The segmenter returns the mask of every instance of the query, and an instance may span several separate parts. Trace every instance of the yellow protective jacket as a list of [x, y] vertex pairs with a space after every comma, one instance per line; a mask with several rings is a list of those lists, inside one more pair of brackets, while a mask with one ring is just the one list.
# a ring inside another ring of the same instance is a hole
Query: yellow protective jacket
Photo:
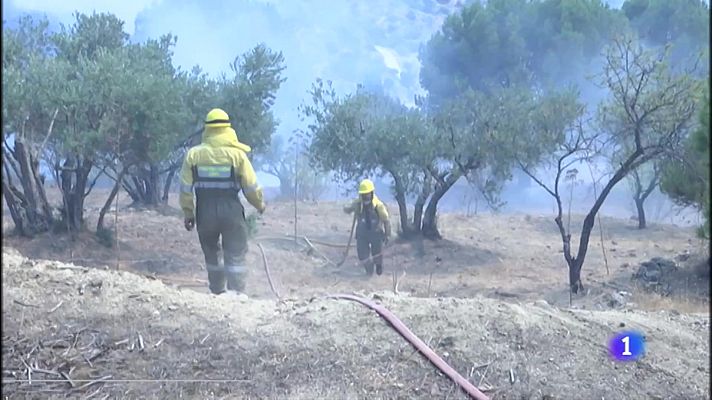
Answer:
[[[389, 215], [385, 204], [374, 194], [372, 201], [376, 212], [381, 222], [383, 223], [386, 236], [390, 237], [391, 233], [391, 228], [389, 219]], [[349, 213], [355, 212], [358, 216], [362, 210], [362, 202], [360, 196], [350, 204], [344, 207], [344, 212]]]
[[189, 149], [185, 157], [180, 174], [181, 187], [179, 202], [186, 218], [191, 218], [195, 216], [193, 196], [193, 166], [232, 165], [236, 175], [239, 179], [242, 190], [248, 202], [258, 210], [264, 208], [262, 189], [258, 185], [256, 174], [247, 156], [251, 149], [248, 145], [240, 143], [234, 130], [230, 127], [209, 127], [204, 129], [202, 136], [202, 143]]

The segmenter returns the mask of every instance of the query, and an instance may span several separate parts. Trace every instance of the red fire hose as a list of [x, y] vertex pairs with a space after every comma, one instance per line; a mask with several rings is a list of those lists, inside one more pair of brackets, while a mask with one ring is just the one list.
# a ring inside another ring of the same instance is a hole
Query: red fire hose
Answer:
[[451, 367], [410, 330], [404, 323], [397, 318], [394, 314], [384, 307], [369, 300], [361, 297], [345, 294], [337, 294], [335, 295], [328, 295], [327, 298], [338, 299], [344, 299], [354, 301], [366, 306], [375, 311], [383, 318], [390, 323], [393, 328], [427, 358], [441, 371], [445, 374], [473, 399], [478, 400], [489, 400], [489, 398]]
[[[342, 299], [354, 301], [366, 306], [375, 311], [383, 318], [390, 323], [393, 328], [404, 338], [427, 358], [442, 372], [459, 385], [461, 389], [469, 395], [472, 399], [479, 400], [489, 400], [489, 398], [451, 367], [431, 349], [419, 338], [401, 321], [391, 312], [383, 306], [377, 304], [365, 298], [347, 294], [337, 294], [333, 295], [327, 295], [326, 298], [335, 299]], [[262, 246], [258, 244], [263, 256], [263, 262], [265, 271], [270, 284], [270, 288], [277, 298], [280, 298], [279, 294], [273, 284], [267, 261]]]

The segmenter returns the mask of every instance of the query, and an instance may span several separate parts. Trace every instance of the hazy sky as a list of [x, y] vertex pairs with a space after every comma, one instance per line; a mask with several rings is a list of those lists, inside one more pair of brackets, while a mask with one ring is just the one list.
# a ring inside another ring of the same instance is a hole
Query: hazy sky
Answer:
[[[418, 49], [438, 30], [447, 14], [455, 10], [456, 1], [428, 0], [381, 0], [377, 2], [353, 0], [105, 0], [100, 2], [89, 0], [11, 0], [2, 2], [4, 18], [10, 21], [23, 12], [45, 14], [54, 22], [70, 24], [74, 21], [73, 12], [110, 12], [125, 21], [125, 30], [139, 41], [171, 32], [178, 37], [174, 58], [175, 63], [186, 70], [197, 64], [213, 76], [229, 71], [228, 65], [237, 56], [261, 42], [284, 53], [287, 69], [285, 73], [287, 80], [277, 97], [275, 113], [282, 122], [277, 134], [287, 134], [301, 125], [297, 117], [296, 107], [307, 97], [306, 92], [317, 77], [332, 80], [339, 92], [352, 91], [357, 84], [378, 85], [407, 104], [413, 104], [413, 95], [424, 94], [419, 84]], [[623, 0], [608, 0], [611, 5], [619, 7]]]
[[[73, 13], [111, 12], [125, 22], [125, 29], [136, 42], [170, 33], [178, 37], [174, 60], [178, 66], [188, 69], [197, 64], [214, 77], [222, 72], [229, 73], [229, 63], [238, 55], [263, 42], [273, 49], [284, 52], [287, 69], [285, 73], [287, 80], [276, 97], [275, 114], [282, 121], [277, 134], [285, 135], [304, 124], [298, 120], [297, 107], [307, 96], [307, 90], [317, 77], [333, 80], [341, 92], [352, 91], [358, 83], [381, 86], [406, 103], [412, 103], [414, 93], [420, 95], [418, 50], [441, 25], [445, 17], [454, 10], [456, 1], [430, 0], [266, 0], [92, 0], [11, 0], [1, 2], [4, 21], [12, 21], [22, 13], [46, 14], [53, 25], [74, 23]], [[277, 185], [277, 180], [261, 174], [260, 180], [267, 185]], [[612, 7], [619, 8], [624, 0], [607, 0]], [[586, 174], [582, 174], [581, 179], [587, 182]]]
[[125, 21], [125, 29], [136, 42], [170, 33], [178, 37], [174, 58], [175, 64], [187, 70], [197, 64], [212, 76], [229, 72], [229, 64], [235, 57], [262, 42], [285, 55], [286, 80], [277, 96], [274, 111], [280, 122], [277, 134], [288, 135], [295, 129], [304, 127], [298, 116], [297, 107], [308, 98], [307, 91], [317, 77], [332, 80], [341, 93], [354, 90], [357, 84], [378, 85], [407, 104], [412, 104], [414, 95], [424, 93], [419, 83], [418, 50], [440, 27], [447, 15], [456, 9], [455, 1], [415, 0], [379, 0], [380, 7], [374, 7], [372, 2], [359, 0], [170, 0], [108, 0], [99, 2], [88, 0], [12, 0], [2, 2], [4, 19], [11, 22], [21, 13], [46, 14], [51, 22], [69, 24], [74, 22], [73, 13], [110, 12]]
[[[447, 7], [434, 2], [424, 8], [433, 14], [409, 7], [406, 0], [383, 0], [383, 10], [374, 9], [371, 2], [318, 0], [303, 1], [229, 0], [111, 0], [99, 2], [84, 0], [55, 1], [51, 0], [3, 1], [3, 12], [5, 20], [12, 20], [21, 12], [45, 14], [53, 21], [70, 24], [74, 21], [72, 14], [75, 10], [85, 13], [109, 11], [125, 21], [125, 30], [133, 36], [132, 40], [139, 40], [171, 33], [178, 37], [174, 58], [175, 63], [186, 70], [197, 64], [214, 77], [223, 72], [229, 72], [229, 62], [262, 41], [272, 49], [284, 52], [287, 81], [278, 95], [275, 111], [283, 123], [279, 133], [289, 132], [298, 127], [296, 108], [306, 96], [306, 92], [317, 77], [333, 80], [339, 91], [352, 91], [358, 83], [385, 86], [391, 94], [410, 104], [415, 94], [422, 94], [418, 81], [419, 63], [417, 59], [418, 46], [437, 30], [446, 14], [441, 11]], [[417, 0], [408, 0], [412, 3], [424, 3]]]

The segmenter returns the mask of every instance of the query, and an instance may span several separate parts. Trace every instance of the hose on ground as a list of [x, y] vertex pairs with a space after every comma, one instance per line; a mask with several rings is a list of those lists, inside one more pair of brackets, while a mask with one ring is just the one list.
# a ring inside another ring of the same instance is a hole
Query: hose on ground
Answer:
[[262, 256], [263, 264], [268, 280], [271, 290], [275, 296], [279, 299], [281, 299], [281, 297], [278, 292], [274, 285], [270, 272], [268, 265], [267, 259], [263, 248], [261, 244], [262, 243], [257, 243], [258, 247], [260, 250]]
[[[490, 399], [449, 365], [440, 357], [424, 342], [419, 338], [399, 319], [391, 312], [383, 306], [361, 297], [347, 294], [336, 294], [334, 295], [327, 295], [326, 298], [333, 299], [342, 299], [354, 301], [366, 306], [375, 311], [390, 324], [390, 326], [412, 345], [434, 365], [454, 382], [466, 393], [472, 398], [476, 400], [488, 400]], [[278, 299], [280, 296], [274, 286], [271, 276], [266, 256], [261, 244], [257, 244], [262, 254], [264, 268], [272, 291]]]
[[430, 361], [434, 365], [454, 382], [459, 385], [462, 390], [475, 400], [489, 400], [489, 398], [471, 383], [450, 366], [409, 329], [404, 323], [385, 307], [367, 299], [349, 294], [336, 294], [334, 295], [327, 295], [327, 298], [336, 299], [342, 299], [354, 301], [366, 306], [375, 311], [384, 319], [405, 339]]
[[358, 216], [355, 212], [354, 215], [349, 238], [342, 260], [337, 264], [337, 268], [344, 264], [345, 260], [346, 261], [354, 233], [355, 228]]

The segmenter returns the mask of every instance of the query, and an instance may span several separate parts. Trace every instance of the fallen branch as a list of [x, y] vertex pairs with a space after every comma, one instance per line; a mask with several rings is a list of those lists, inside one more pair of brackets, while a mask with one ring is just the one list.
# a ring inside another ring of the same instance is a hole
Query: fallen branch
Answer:
[[263, 264], [268, 280], [271, 289], [274, 295], [279, 299], [281, 299], [281, 297], [278, 292], [274, 285], [269, 269], [268, 264], [264, 250], [261, 244], [262, 243], [258, 243], [258, 247], [260, 250], [262, 256]]
[[62, 372], [60, 373], [63, 378], [65, 378], [72, 388], [75, 388], [76, 386], [76, 385], [69, 375], [69, 374]]
[[429, 274], [429, 278], [428, 282], [427, 291], [426, 297], [430, 298], [431, 287], [432, 283], [433, 271], [432, 269]]
[[26, 307], [39, 308], [39, 306], [22, 302], [22, 301], [15, 299], [14, 298], [13, 302], [19, 305]]
[[[309, 239], [312, 243], [322, 245], [327, 247], [340, 248], [345, 248], [349, 245], [345, 244], [340, 244], [328, 242], [316, 239]], [[287, 235], [286, 234], [285, 239], [294, 239], [294, 235]], [[273, 239], [277, 240], [282, 239], [277, 237], [273, 237]], [[307, 236], [300, 236], [300, 238], [304, 238]], [[269, 237], [265, 238], [269, 240]]]
[[61, 301], [55, 306], [51, 309], [50, 309], [48, 313], [52, 313], [58, 309], [63, 303], [63, 300]]
[[[47, 267], [52, 269], [59, 270], [75, 270], [84, 272], [88, 272], [90, 269], [86, 267], [77, 266], [73, 265], [64, 264], [62, 265], [50, 265]], [[95, 260], [98, 261], [102, 261], [100, 260]]]
[[[291, 243], [297, 239], [301, 239], [305, 243], [308, 250], [314, 253], [325, 260], [327, 263], [324, 265], [330, 265], [328, 264], [337, 265], [333, 261], [315, 247], [313, 243], [322, 244], [326, 243], [311, 239], [306, 236], [285, 235], [287, 236], [281, 237], [265, 236], [256, 238], [256, 240], [263, 241], [273, 241], [277, 240], [282, 241], [288, 241]], [[340, 247], [346, 247], [343, 245], [335, 245], [331, 244], [329, 245]]]
[[478, 386], [481, 386], [485, 378], [490, 366], [494, 361], [491, 362], [486, 365], [486, 366], [485, 370], [480, 378], [479, 383], [478, 381]]
[[404, 269], [403, 268], [402, 273], [399, 278], [394, 270], [393, 273], [393, 290], [395, 294], [399, 294], [398, 288], [399, 284], [402, 279], [402, 278], [406, 276], [406, 270]]
[[[476, 365], [473, 362], [473, 366], [471, 368], [469, 376], [472, 377], [475, 371], [481, 368], [486, 367], [485, 371], [485, 375], [488, 368], [492, 363], [494, 361], [491, 361], [484, 364]], [[480, 381], [480, 386], [481, 384], [481, 379]]]
[[302, 238], [309, 247], [311, 251], [312, 251], [325, 260], [329, 263], [335, 265], [335, 263], [328, 258], [328, 257], [318, 250], [314, 246], [310, 240], [310, 239], [305, 236], [300, 237]]
[[144, 345], [144, 341], [142, 336], [140, 332], [137, 333], [138, 341], [138, 346], [140, 351], [143, 351], [145, 347]]
[[209, 332], [203, 339], [201, 339], [199, 343], [202, 345], [203, 345], [205, 341], [209, 338], [210, 334]]
[[80, 391], [98, 383], [100, 383], [108, 380], [112, 378], [112, 375], [109, 375], [105, 376], [89, 382], [85, 384], [74, 389], [76, 391]]

